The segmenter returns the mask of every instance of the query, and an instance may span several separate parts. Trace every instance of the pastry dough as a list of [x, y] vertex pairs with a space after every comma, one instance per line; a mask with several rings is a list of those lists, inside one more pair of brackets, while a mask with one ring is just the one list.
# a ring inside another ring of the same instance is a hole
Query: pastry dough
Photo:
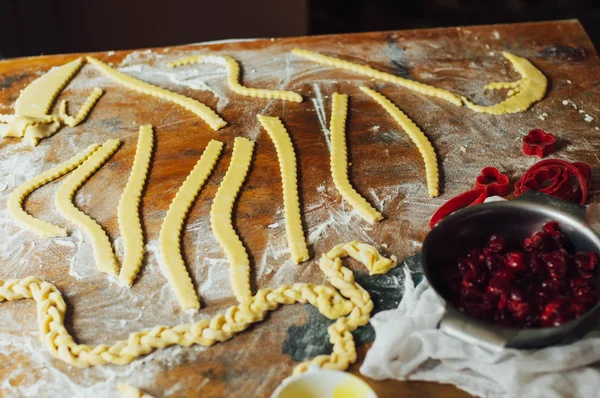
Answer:
[[122, 398], [154, 398], [154, 397], [148, 394], [143, 392], [139, 389], [135, 387], [128, 384], [123, 383], [119, 383], [119, 390], [121, 394]]
[[[58, 95], [83, 64], [83, 60], [80, 58], [49, 71], [28, 85], [21, 93], [15, 104], [15, 115], [0, 115], [0, 137], [25, 137], [33, 146], [37, 145], [40, 139], [49, 137], [61, 127], [61, 116], [47, 115], [51, 107]], [[91, 103], [87, 102], [76, 119], [63, 119], [68, 123], [81, 117], [80, 123], [90, 111], [99, 97]], [[63, 100], [61, 107], [66, 118], [66, 105]]]
[[219, 115], [206, 105], [196, 100], [187, 97], [153, 85], [134, 78], [112, 68], [108, 65], [95, 58], [87, 56], [86, 59], [103, 73], [127, 88], [175, 103], [187, 109], [202, 119], [214, 130], [218, 130], [227, 124]]
[[296, 162], [296, 158], [292, 142], [290, 137], [281, 121], [278, 117], [270, 117], [262, 115], [257, 115], [260, 122], [271, 138], [275, 145], [281, 172], [283, 191], [285, 217], [288, 245], [290, 249], [292, 260], [297, 264], [308, 260], [309, 256], [300, 215], [300, 204], [298, 194]]
[[347, 148], [345, 134], [345, 127], [347, 114], [348, 96], [343, 94], [334, 93], [332, 99], [332, 111], [330, 123], [331, 145], [330, 163], [333, 182], [341, 196], [352, 206], [363, 219], [371, 223], [376, 223], [384, 217], [364, 199], [352, 186], [349, 180], [348, 175]]
[[427, 184], [430, 197], [435, 197], [439, 195], [439, 174], [436, 154], [431, 143], [425, 135], [414, 122], [387, 98], [378, 92], [367, 87], [361, 86], [360, 89], [382, 106], [403, 129], [406, 132], [417, 147], [423, 158], [425, 165]]
[[[174, 326], [159, 326], [130, 334], [128, 338], [109, 345], [90, 346], [76, 343], [65, 327], [64, 322], [67, 306], [59, 290], [52, 284], [35, 277], [0, 281], [0, 302], [31, 298], [36, 301], [40, 339], [51, 355], [73, 366], [81, 368], [109, 363], [123, 365], [157, 349], [175, 345], [187, 346], [198, 344], [207, 346], [226, 341], [255, 323], [263, 320], [269, 311], [273, 311], [283, 304], [309, 303], [317, 307], [324, 316], [337, 321], [327, 329], [333, 346], [333, 354], [319, 356], [310, 361], [299, 364], [293, 373], [303, 372], [312, 364], [326, 368], [344, 370], [358, 359], [352, 331], [368, 322], [373, 306], [369, 293], [356, 283], [352, 271], [342, 265], [341, 259], [346, 253], [337, 246], [329, 253], [322, 256], [319, 266], [329, 281], [339, 292], [327, 286], [304, 283], [261, 289], [255, 295], [245, 302], [231, 307], [223, 314], [216, 315], [212, 320], [204, 319], [194, 323]], [[356, 247], [360, 251], [370, 246], [365, 244]], [[359, 251], [357, 257], [363, 258]]]
[[121, 233], [124, 243], [124, 257], [119, 275], [119, 280], [128, 286], [131, 286], [136, 277], [143, 260], [144, 248], [143, 232], [139, 214], [139, 205], [142, 193], [146, 180], [152, 153], [154, 140], [152, 126], [148, 125], [140, 127], [137, 148], [133, 163], [132, 170], [119, 202], [118, 209], [118, 220]]
[[513, 82], [495, 82], [487, 84], [484, 88], [489, 90], [504, 89], [510, 89], [507, 94], [509, 98], [502, 102], [491, 106], [482, 106], [474, 104], [463, 97], [464, 103], [471, 109], [476, 112], [495, 114], [505, 114], [521, 112], [525, 111], [534, 103], [541, 100], [544, 96], [547, 88], [547, 79], [541, 72], [526, 59], [507, 52], [503, 52], [504, 57], [508, 59], [514, 68], [522, 77], [520, 80]]
[[15, 104], [15, 114], [19, 116], [35, 117], [42, 118], [48, 114], [53, 103], [58, 95], [75, 74], [83, 66], [83, 59], [79, 58], [64, 65], [54, 68], [38, 78], [27, 86], [21, 93]]
[[65, 100], [61, 101], [59, 112], [59, 116], [62, 122], [71, 127], [74, 127], [81, 123], [87, 116], [100, 98], [103, 94], [103, 90], [99, 88], [94, 88], [93, 92], [90, 95], [78, 113], [75, 118], [67, 114], [67, 104]]
[[384, 274], [397, 266], [397, 262], [382, 256], [378, 250], [374, 247], [356, 240], [347, 243], [343, 243], [336, 246], [327, 253], [330, 258], [344, 258], [349, 256], [363, 264], [368, 270], [370, 275], [380, 274]]
[[159, 233], [159, 246], [163, 270], [174, 292], [181, 307], [185, 310], [200, 308], [200, 303], [191, 279], [185, 265], [181, 252], [180, 242], [181, 230], [187, 213], [195, 198], [214, 168], [223, 147], [223, 143], [215, 140], [211, 140], [197, 163], [179, 189], [168, 210]]
[[76, 191], [97, 169], [103, 165], [106, 161], [118, 148], [120, 144], [119, 140], [112, 139], [107, 141], [85, 161], [66, 178], [58, 190], [56, 197], [55, 203], [60, 213], [68, 220], [77, 225], [87, 233], [92, 243], [96, 265], [101, 272], [112, 274], [117, 274], [118, 268], [114, 253], [110, 242], [106, 233], [98, 223], [75, 206], [72, 201], [74, 195]]
[[59, 120], [55, 119], [48, 123], [41, 123], [33, 125], [28, 126], [25, 131], [24, 138], [30, 142], [32, 146], [37, 146], [39, 140], [45, 138], [49, 137], [55, 133], [61, 126]]
[[369, 293], [354, 280], [354, 274], [347, 268], [342, 266], [341, 256], [344, 252], [336, 251], [322, 255], [318, 265], [330, 282], [342, 295], [350, 300], [353, 307], [349, 315], [339, 318], [328, 327], [330, 342], [333, 346], [333, 353], [328, 355], [320, 355], [295, 367], [293, 373], [298, 374], [302, 373], [312, 366], [316, 366], [327, 369], [345, 370], [358, 359], [352, 332], [368, 323], [374, 306]]
[[40, 117], [32, 117], [13, 115], [8, 115], [0, 114], [0, 131], [1, 137], [11, 137], [20, 138], [24, 137], [27, 129], [32, 126], [36, 126], [44, 124], [50, 124], [56, 121], [55, 120], [54, 116], [48, 115]]
[[33, 146], [37, 145], [40, 139], [48, 137], [55, 133], [60, 127], [60, 122], [53, 116], [47, 114], [58, 95], [83, 64], [83, 60], [79, 58], [64, 65], [52, 69], [29, 84], [21, 93], [15, 104], [15, 115], [6, 115], [12, 118], [8, 126], [0, 130], [3, 137], [25, 137]]
[[66, 229], [40, 219], [35, 218], [27, 213], [22, 206], [23, 200], [32, 192], [43, 185], [58, 178], [76, 168], [101, 146], [97, 144], [93, 144], [83, 151], [65, 162], [27, 181], [15, 189], [11, 194], [7, 202], [7, 209], [10, 216], [17, 225], [38, 235], [44, 237], [68, 236]]
[[231, 90], [240, 95], [251, 97], [260, 98], [277, 99], [295, 102], [302, 102], [303, 99], [301, 95], [290, 91], [263, 89], [245, 87], [239, 83], [240, 71], [239, 65], [236, 60], [228, 56], [208, 54], [209, 55], [201, 55], [185, 57], [167, 64], [170, 67], [175, 67], [192, 64], [203, 63], [213, 63], [221, 65], [227, 68], [228, 72], [228, 85]]
[[406, 79], [392, 74], [379, 71], [367, 65], [362, 65], [348, 61], [333, 57], [327, 56], [314, 52], [298, 48], [294, 48], [291, 53], [321, 64], [350, 71], [376, 79], [385, 81], [396, 84], [421, 94], [440, 98], [450, 102], [457, 106], [461, 106], [462, 102], [460, 97], [446, 90], [438, 88], [412, 80]]
[[33, 146], [37, 145], [40, 139], [48, 137], [54, 134], [60, 127], [60, 122], [56, 117], [49, 115], [41, 117], [32, 117], [13, 115], [0, 115], [0, 136], [5, 137], [26, 138]]
[[252, 297], [250, 286], [250, 264], [248, 255], [243, 244], [232, 225], [232, 215], [233, 205], [249, 169], [252, 158], [254, 142], [242, 137], [237, 137], [234, 141], [234, 147], [229, 167], [217, 192], [210, 213], [211, 227], [216, 238], [226, 253], [231, 269], [232, 288], [235, 296], [240, 303], [250, 302]]

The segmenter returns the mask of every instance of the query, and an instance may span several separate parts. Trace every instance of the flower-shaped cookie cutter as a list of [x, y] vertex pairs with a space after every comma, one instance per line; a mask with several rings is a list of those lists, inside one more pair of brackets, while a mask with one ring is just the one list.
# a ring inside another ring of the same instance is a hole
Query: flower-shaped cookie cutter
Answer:
[[475, 189], [463, 193], [451, 199], [443, 205], [435, 212], [430, 220], [430, 227], [432, 228], [444, 218], [450, 214], [460, 209], [482, 203], [490, 196], [505, 196], [510, 192], [509, 180], [507, 176], [499, 172], [499, 170], [493, 167], [485, 167], [476, 179]]
[[500, 173], [499, 170], [493, 167], [485, 167], [481, 172], [481, 174], [477, 177], [476, 182], [476, 188], [486, 188], [488, 196], [506, 196], [510, 190], [509, 181], [508, 177], [504, 174]]
[[540, 129], [533, 129], [522, 139], [523, 143], [523, 152], [527, 155], [533, 155], [542, 158], [551, 153], [555, 152], [555, 146], [556, 140], [555, 136]]

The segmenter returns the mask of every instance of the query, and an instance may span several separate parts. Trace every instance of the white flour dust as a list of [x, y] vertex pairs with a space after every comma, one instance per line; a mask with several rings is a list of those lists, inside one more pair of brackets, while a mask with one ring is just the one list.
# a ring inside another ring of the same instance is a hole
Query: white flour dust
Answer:
[[325, 110], [324, 99], [319, 85], [315, 83], [313, 86], [315, 97], [311, 99], [312, 102], [319, 121], [320, 127], [328, 147], [331, 148], [330, 136], [330, 132], [328, 128], [327, 119]]

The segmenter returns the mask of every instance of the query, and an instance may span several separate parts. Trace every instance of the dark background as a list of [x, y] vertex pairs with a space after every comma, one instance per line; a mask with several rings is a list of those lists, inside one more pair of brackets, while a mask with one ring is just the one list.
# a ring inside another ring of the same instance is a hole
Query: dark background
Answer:
[[205, 1], [180, 0], [0, 0], [0, 58], [44, 54], [140, 48], [182, 44], [232, 38], [278, 37], [312, 34], [338, 33], [514, 22], [577, 18], [581, 21], [594, 43], [600, 43], [600, 0], [499, 0], [495, 1], [453, 0], [388, 1], [380, 0], [218, 0]]

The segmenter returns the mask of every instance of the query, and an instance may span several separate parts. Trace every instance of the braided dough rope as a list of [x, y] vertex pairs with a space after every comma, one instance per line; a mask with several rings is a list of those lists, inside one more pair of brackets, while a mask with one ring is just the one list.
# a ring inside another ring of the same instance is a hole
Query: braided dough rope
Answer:
[[341, 257], [344, 253], [340, 250], [322, 255], [318, 265], [334, 287], [345, 297], [349, 299], [353, 306], [350, 314], [344, 317], [337, 318], [336, 322], [328, 327], [328, 332], [333, 349], [332, 355], [320, 355], [308, 361], [302, 362], [294, 368], [293, 374], [299, 374], [305, 372], [312, 364], [327, 369], [345, 370], [358, 359], [352, 332], [359, 327], [367, 324], [370, 318], [370, 314], [373, 308], [373, 303], [368, 292], [355, 281], [353, 272], [342, 265]]
[[125, 398], [154, 398], [154, 397], [148, 394], [143, 392], [139, 389], [135, 387], [128, 384], [123, 383], [119, 383], [118, 387], [122, 397]]
[[356, 240], [350, 242], [337, 245], [328, 252], [327, 256], [332, 259], [339, 258], [344, 258], [349, 256], [363, 264], [369, 271], [369, 275], [384, 274], [397, 266], [397, 262], [393, 259], [389, 259], [381, 255], [375, 247]]
[[210, 211], [211, 228], [215, 237], [225, 252], [231, 267], [231, 274], [232, 288], [235, 296], [240, 303], [247, 303], [252, 297], [250, 286], [250, 261], [244, 245], [238, 236], [232, 224], [232, 212], [234, 203], [248, 172], [253, 154], [254, 142], [242, 137], [237, 137], [234, 141], [233, 151], [229, 167], [218, 189]]
[[219, 115], [206, 105], [198, 101], [142, 81], [111, 68], [110, 66], [95, 58], [88, 56], [87, 61], [97, 67], [100, 71], [120, 84], [130, 89], [175, 103], [187, 109], [202, 119], [214, 130], [218, 130], [227, 124]]
[[23, 209], [22, 204], [25, 198], [33, 191], [49, 182], [54, 180], [76, 168], [92, 155], [101, 145], [94, 144], [65, 162], [27, 181], [15, 189], [11, 194], [7, 202], [7, 209], [10, 216], [15, 223], [20, 227], [28, 230], [42, 237], [50, 237], [67, 236], [66, 229], [40, 219], [35, 218], [29, 214]]
[[422, 83], [397, 76], [392, 74], [379, 71], [367, 65], [362, 65], [307, 50], [298, 48], [293, 48], [292, 53], [296, 55], [310, 60], [317, 63], [341, 69], [350, 71], [376, 79], [385, 81], [396, 84], [421, 94], [436, 97], [452, 103], [457, 106], [461, 106], [462, 102], [460, 97], [446, 90], [438, 88]]
[[185, 265], [181, 252], [180, 241], [181, 231], [187, 212], [215, 166], [223, 147], [223, 143], [215, 140], [211, 140], [197, 163], [183, 183], [174, 198], [167, 212], [159, 234], [159, 247], [162, 267], [181, 307], [185, 310], [200, 308], [200, 303], [191, 279]]
[[136, 277], [142, 263], [144, 250], [143, 232], [139, 212], [139, 206], [143, 189], [146, 181], [153, 148], [154, 140], [152, 126], [148, 125], [144, 126], [140, 126], [137, 147], [131, 172], [127, 183], [121, 196], [118, 207], [118, 219], [120, 230], [124, 243], [124, 257], [119, 274], [119, 280], [127, 286], [131, 286]]
[[206, 55], [188, 56], [175, 61], [170, 62], [166, 65], [172, 68], [187, 65], [202, 63], [214, 63], [226, 67], [228, 71], [228, 85], [231, 90], [240, 95], [258, 98], [277, 99], [295, 102], [303, 102], [302, 95], [289, 91], [251, 88], [243, 86], [239, 83], [240, 77], [240, 68], [238, 62], [233, 58], [228, 56], [208, 54]]
[[411, 139], [417, 147], [423, 158], [425, 165], [428, 190], [430, 197], [435, 197], [439, 195], [439, 175], [436, 154], [430, 141], [413, 121], [386, 97], [374, 90], [367, 87], [361, 86], [360, 89], [368, 95], [386, 110], [391, 117], [398, 123]]
[[352, 186], [348, 177], [347, 147], [346, 145], [345, 130], [348, 102], [348, 95], [342, 94], [334, 93], [332, 99], [332, 113], [330, 123], [331, 145], [330, 164], [333, 181], [336, 188], [340, 194], [358, 213], [363, 219], [371, 223], [376, 223], [384, 217], [364, 199]]
[[81, 123], [88, 115], [91, 111], [97, 102], [103, 94], [103, 90], [99, 88], [94, 88], [93, 92], [89, 95], [86, 101], [81, 108], [75, 117], [68, 115], [67, 110], [67, 104], [65, 100], [61, 100], [59, 111], [59, 117], [63, 123], [71, 127], [74, 127]]
[[257, 115], [260, 122], [271, 138], [276, 148], [282, 178], [285, 218], [288, 244], [292, 259], [297, 264], [308, 260], [309, 256], [300, 215], [300, 204], [298, 195], [296, 161], [296, 158], [292, 142], [290, 137], [281, 121], [278, 117], [270, 117], [262, 115]]
[[[332, 355], [322, 355], [300, 364], [294, 369], [294, 373], [300, 373], [313, 364], [327, 368], [344, 370], [356, 360], [356, 349], [351, 332], [368, 322], [373, 305], [368, 292], [355, 282], [353, 272], [342, 265], [340, 258], [345, 254], [338, 246], [320, 259], [319, 266], [331, 283], [339, 292], [327, 286], [304, 283], [261, 289], [246, 302], [231, 307], [223, 314], [219, 314], [211, 320], [201, 320], [195, 323], [172, 326], [159, 326], [130, 334], [128, 338], [109, 345], [90, 346], [76, 343], [64, 326], [64, 320], [67, 307], [61, 294], [54, 285], [33, 276], [22, 279], [0, 280], [0, 302], [31, 298], [36, 301], [40, 339], [51, 355], [73, 366], [83, 368], [107, 363], [124, 365], [157, 349], [174, 345], [189, 346], [196, 344], [208, 346], [225, 341], [248, 328], [253, 323], [262, 321], [268, 312], [277, 309], [281, 304], [310, 303], [319, 309], [322, 314], [330, 319], [338, 320], [327, 329], [334, 349]], [[362, 250], [366, 245], [357, 248]]]
[[502, 102], [491, 106], [485, 106], [475, 105], [463, 97], [463, 101], [467, 107], [476, 112], [494, 114], [504, 114], [522, 112], [526, 110], [534, 103], [541, 100], [544, 96], [547, 88], [547, 78], [532, 64], [526, 59], [507, 52], [502, 52], [503, 56], [510, 61], [513, 67], [522, 77], [520, 80], [513, 82], [495, 82], [487, 84], [484, 88], [487, 90], [506, 89], [510, 89], [507, 94], [508, 98]]
[[58, 190], [56, 195], [55, 204], [61, 214], [68, 220], [77, 225], [87, 233], [91, 240], [95, 259], [99, 271], [111, 274], [117, 274], [118, 268], [113, 249], [106, 233], [98, 223], [75, 206], [72, 201], [74, 195], [76, 191], [97, 169], [103, 165], [106, 161], [118, 148], [120, 144], [119, 140], [112, 139], [107, 141], [75, 170], [66, 178]]

